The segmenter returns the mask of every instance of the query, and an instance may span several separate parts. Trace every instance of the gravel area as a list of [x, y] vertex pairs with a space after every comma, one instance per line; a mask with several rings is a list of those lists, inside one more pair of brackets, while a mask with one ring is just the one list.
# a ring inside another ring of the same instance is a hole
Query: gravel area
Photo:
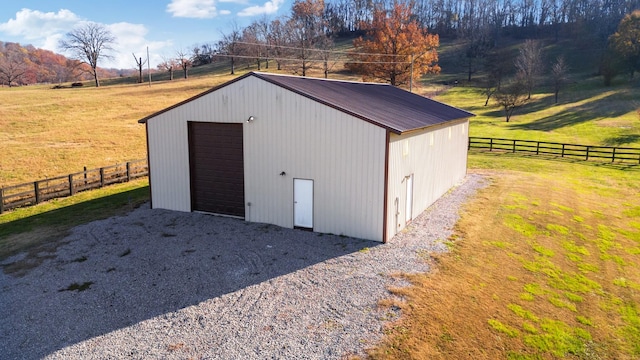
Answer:
[[[424, 272], [430, 269], [419, 255], [427, 251], [446, 251], [443, 241], [448, 238], [458, 217], [459, 206], [487, 182], [481, 175], [469, 174], [464, 181], [417, 218], [409, 229], [396, 236], [387, 244], [290, 229], [204, 214], [154, 210], [144, 206], [128, 214], [76, 227], [50, 259], [21, 276], [0, 274], [0, 358], [5, 359], [156, 359], [340, 359], [352, 354], [361, 355], [381, 338], [384, 323], [398, 318], [397, 311], [377, 307], [378, 301], [390, 296], [387, 287], [405, 285], [390, 274], [401, 272]], [[24, 253], [3, 261], [4, 266], [24, 259]]]

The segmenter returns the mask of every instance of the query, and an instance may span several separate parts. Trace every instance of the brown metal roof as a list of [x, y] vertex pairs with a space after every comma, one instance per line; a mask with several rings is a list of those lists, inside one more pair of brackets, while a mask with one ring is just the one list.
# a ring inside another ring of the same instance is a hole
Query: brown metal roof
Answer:
[[387, 84], [352, 82], [259, 73], [253, 73], [254, 76], [278, 85], [300, 94], [388, 129], [396, 133], [401, 133], [447, 122], [474, 116], [474, 114], [409, 92]]
[[476, 116], [471, 113], [406, 91], [387, 84], [342, 81], [251, 72], [222, 85], [138, 121], [142, 124], [154, 116], [186, 103], [198, 97], [205, 95], [231, 83], [249, 76], [254, 76], [297, 93], [301, 95], [380, 126], [398, 134], [447, 122]]

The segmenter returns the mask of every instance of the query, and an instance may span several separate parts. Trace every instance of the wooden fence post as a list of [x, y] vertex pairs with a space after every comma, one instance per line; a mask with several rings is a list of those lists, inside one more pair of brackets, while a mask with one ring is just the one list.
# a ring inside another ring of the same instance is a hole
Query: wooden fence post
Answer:
[[564, 157], [565, 151], [565, 144], [562, 144], [562, 150], [561, 157]]
[[540, 143], [538, 140], [536, 148], [536, 155], [539, 155], [539, 151]]
[[586, 156], [585, 160], [588, 160], [589, 158], [589, 151], [590, 149], [587, 145], [586, 152]]
[[84, 166], [84, 184], [86, 187], [87, 183], [87, 168], [88, 167]]
[[515, 153], [516, 151], [516, 140], [514, 139], [513, 141], [512, 152]]
[[130, 166], [130, 162], [127, 162], [126, 165], [126, 175], [127, 181], [128, 183], [131, 179]]
[[104, 185], [104, 168], [100, 168], [99, 170], [100, 174], [100, 187], [103, 187]]
[[4, 189], [2, 188], [0, 188], [0, 213], [1, 215], [4, 211]]
[[40, 203], [40, 196], [39, 185], [38, 181], [35, 181], [34, 184], [34, 189], [36, 205]]
[[490, 151], [492, 151], [493, 145], [493, 138], [490, 138]]
[[69, 190], [69, 194], [70, 196], [74, 195], [73, 176], [74, 175], [70, 174], [68, 176]]
[[616, 148], [617, 147], [613, 147], [612, 156], [612, 163], [615, 162]]

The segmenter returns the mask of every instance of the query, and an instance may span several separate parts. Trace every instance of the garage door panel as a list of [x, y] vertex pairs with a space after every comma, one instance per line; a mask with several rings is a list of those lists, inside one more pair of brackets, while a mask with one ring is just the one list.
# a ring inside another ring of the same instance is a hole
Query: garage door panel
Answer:
[[196, 211], [202, 211], [244, 217], [244, 181], [242, 124], [189, 122], [189, 147], [191, 174], [192, 209]]

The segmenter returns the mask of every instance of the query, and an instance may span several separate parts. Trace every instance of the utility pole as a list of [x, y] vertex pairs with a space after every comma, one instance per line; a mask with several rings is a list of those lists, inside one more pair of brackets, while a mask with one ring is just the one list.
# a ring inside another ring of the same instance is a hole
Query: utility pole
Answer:
[[414, 58], [414, 54], [411, 54], [410, 63], [410, 86], [409, 91], [412, 92], [413, 74], [413, 68]]
[[149, 87], [151, 87], [151, 80], [150, 63], [149, 52], [149, 48], [147, 45], [147, 59], [148, 71], [149, 83]]

